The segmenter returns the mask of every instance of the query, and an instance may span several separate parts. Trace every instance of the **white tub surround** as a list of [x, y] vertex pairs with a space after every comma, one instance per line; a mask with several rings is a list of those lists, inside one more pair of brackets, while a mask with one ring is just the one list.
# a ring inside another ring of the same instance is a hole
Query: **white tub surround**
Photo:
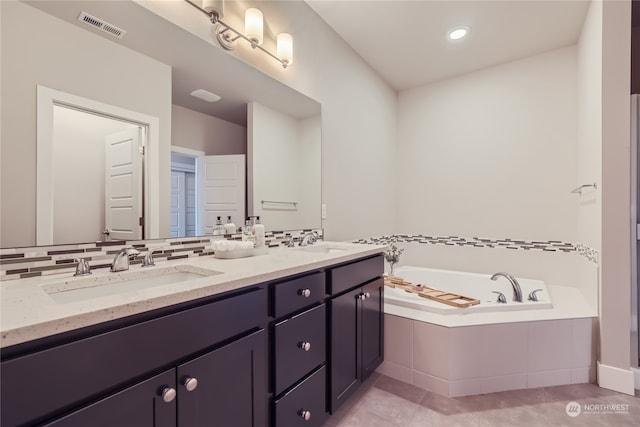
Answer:
[[[211, 271], [222, 273], [182, 281], [109, 295], [88, 298], [84, 300], [57, 302], [47, 293], [54, 284], [64, 283], [72, 288], [74, 282], [87, 281], [87, 277], [73, 277], [71, 272], [6, 281], [1, 282], [0, 318], [1, 326], [1, 348], [64, 332], [220, 293], [376, 254], [381, 252], [387, 247], [382, 245], [366, 245], [346, 243], [319, 242], [307, 248], [288, 248], [282, 247], [270, 248], [267, 255], [237, 259], [218, 259], [208, 256], [158, 261], [156, 267], [144, 267], [132, 264], [128, 273], [147, 275], [146, 271], [181, 266], [177, 269], [190, 272]], [[117, 274], [104, 269], [98, 269], [90, 276], [94, 281]]]
[[[478, 310], [484, 303], [467, 308], [457, 308], [430, 301], [415, 301], [415, 295], [389, 288], [385, 288], [385, 360], [377, 371], [425, 389], [450, 397], [594, 381], [597, 337], [597, 313], [577, 288], [547, 285], [540, 296], [551, 304], [522, 310], [523, 303], [511, 303], [515, 310], [508, 309], [509, 303], [498, 307], [491, 301], [484, 310]], [[445, 291], [496, 301], [492, 290], [503, 292], [509, 301], [512, 297], [512, 290], [508, 280], [501, 283], [491, 281], [487, 275], [412, 267], [400, 267], [396, 272], [397, 276]], [[519, 279], [525, 301], [530, 290], [545, 285], [540, 281]]]
[[385, 361], [377, 370], [386, 375], [444, 396], [452, 397], [567, 384], [594, 382], [597, 338], [597, 320], [591, 317], [568, 319], [489, 324], [460, 327], [448, 327], [386, 313], [385, 318]]

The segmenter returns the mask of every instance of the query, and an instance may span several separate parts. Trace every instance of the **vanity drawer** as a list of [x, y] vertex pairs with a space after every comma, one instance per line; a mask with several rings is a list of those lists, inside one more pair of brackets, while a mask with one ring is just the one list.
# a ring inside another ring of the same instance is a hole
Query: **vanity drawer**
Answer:
[[[327, 418], [326, 407], [326, 395], [325, 391], [326, 377], [325, 367], [324, 366], [275, 402], [274, 415], [275, 413], [275, 426], [285, 426], [289, 427], [302, 426], [307, 427], [314, 426], [321, 427]], [[305, 414], [309, 419], [305, 419]]]
[[274, 285], [273, 290], [273, 317], [278, 318], [309, 306], [321, 301], [325, 298], [325, 273], [319, 272], [302, 277]]
[[110, 390], [127, 385], [133, 380], [165, 368], [176, 361], [235, 336], [264, 325], [267, 314], [267, 301], [266, 290], [257, 288], [244, 293], [118, 329], [4, 361], [0, 364], [2, 405], [1, 425], [20, 425], [43, 416], [51, 416], [61, 409], [77, 405], [100, 396]]
[[332, 295], [343, 292], [383, 275], [384, 271], [384, 267], [383, 254], [379, 255], [329, 270], [328, 293]]
[[274, 351], [273, 349], [275, 370], [274, 377], [274, 391], [277, 395], [324, 362], [326, 357], [326, 337], [325, 333], [326, 311], [326, 305], [323, 304], [291, 318], [278, 323], [274, 327]]

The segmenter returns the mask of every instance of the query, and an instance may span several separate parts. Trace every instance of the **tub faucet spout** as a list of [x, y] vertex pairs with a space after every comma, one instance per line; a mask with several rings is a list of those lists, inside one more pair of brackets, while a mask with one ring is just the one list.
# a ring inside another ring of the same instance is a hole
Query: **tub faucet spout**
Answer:
[[522, 302], [522, 293], [521, 288], [518, 282], [515, 277], [508, 273], [503, 272], [499, 272], [494, 274], [491, 278], [494, 282], [500, 276], [504, 277], [511, 283], [514, 293], [513, 300], [517, 302]]

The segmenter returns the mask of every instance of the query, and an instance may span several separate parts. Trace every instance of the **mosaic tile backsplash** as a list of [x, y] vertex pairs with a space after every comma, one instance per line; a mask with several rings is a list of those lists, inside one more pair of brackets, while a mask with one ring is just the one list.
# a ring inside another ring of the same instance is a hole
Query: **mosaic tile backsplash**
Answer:
[[[126, 242], [101, 242], [81, 244], [40, 247], [0, 249], [0, 280], [7, 280], [70, 272], [75, 272], [76, 258], [86, 258], [92, 269], [109, 268], [114, 257], [122, 247], [133, 246], [142, 253], [130, 263], [135, 264], [141, 263], [146, 252], [152, 249], [154, 258], [158, 260], [166, 259], [170, 260], [200, 256], [212, 256], [211, 241], [225, 238], [231, 240], [241, 240], [241, 233], [231, 235], [149, 240]], [[497, 248], [513, 250], [575, 253], [598, 265], [599, 259], [598, 251], [580, 243], [576, 244], [554, 240], [542, 241], [534, 241], [507, 239], [494, 239], [475, 237], [445, 236], [396, 234], [357, 240], [352, 243], [373, 244], [413, 243], [464, 247]], [[316, 231], [323, 240], [323, 229], [306, 229], [289, 231], [267, 231], [264, 236], [268, 247], [278, 247], [290, 239], [298, 243], [307, 232]]]
[[[214, 252], [211, 248], [211, 242], [222, 239], [241, 240], [243, 235], [238, 233], [233, 235], [215, 236], [208, 236], [131, 241], [97, 242], [93, 243], [0, 249], [0, 280], [8, 280], [63, 273], [74, 273], [76, 264], [75, 258], [84, 258], [89, 262], [91, 269], [110, 268], [114, 257], [123, 247], [132, 246], [142, 253], [130, 262], [139, 265], [149, 249], [153, 251], [153, 257], [157, 260], [170, 260], [201, 256], [212, 256]], [[324, 233], [322, 229], [305, 229], [289, 231], [266, 231], [265, 236], [265, 242], [268, 247], [278, 247], [292, 238], [297, 244], [307, 232], [316, 231], [322, 241]]]

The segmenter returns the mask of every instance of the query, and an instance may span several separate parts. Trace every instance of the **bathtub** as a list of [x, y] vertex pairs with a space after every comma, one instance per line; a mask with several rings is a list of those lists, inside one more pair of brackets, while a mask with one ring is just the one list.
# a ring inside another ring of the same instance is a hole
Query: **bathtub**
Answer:
[[[496, 281], [491, 281], [491, 275], [409, 266], [401, 266], [394, 271], [394, 276], [399, 277], [414, 284], [420, 284], [431, 288], [472, 298], [478, 299], [481, 303], [463, 308], [447, 305], [440, 302], [425, 298], [398, 288], [385, 287], [385, 304], [401, 306], [428, 312], [449, 315], [468, 313], [496, 312], [547, 309], [553, 308], [549, 291], [544, 281], [530, 279], [516, 278], [522, 290], [522, 302], [513, 301], [514, 292], [510, 282], [504, 277], [498, 277]], [[538, 290], [536, 294], [538, 301], [528, 301], [528, 296], [533, 290]], [[494, 292], [500, 292], [506, 297], [506, 303], [497, 302], [499, 294]]]

